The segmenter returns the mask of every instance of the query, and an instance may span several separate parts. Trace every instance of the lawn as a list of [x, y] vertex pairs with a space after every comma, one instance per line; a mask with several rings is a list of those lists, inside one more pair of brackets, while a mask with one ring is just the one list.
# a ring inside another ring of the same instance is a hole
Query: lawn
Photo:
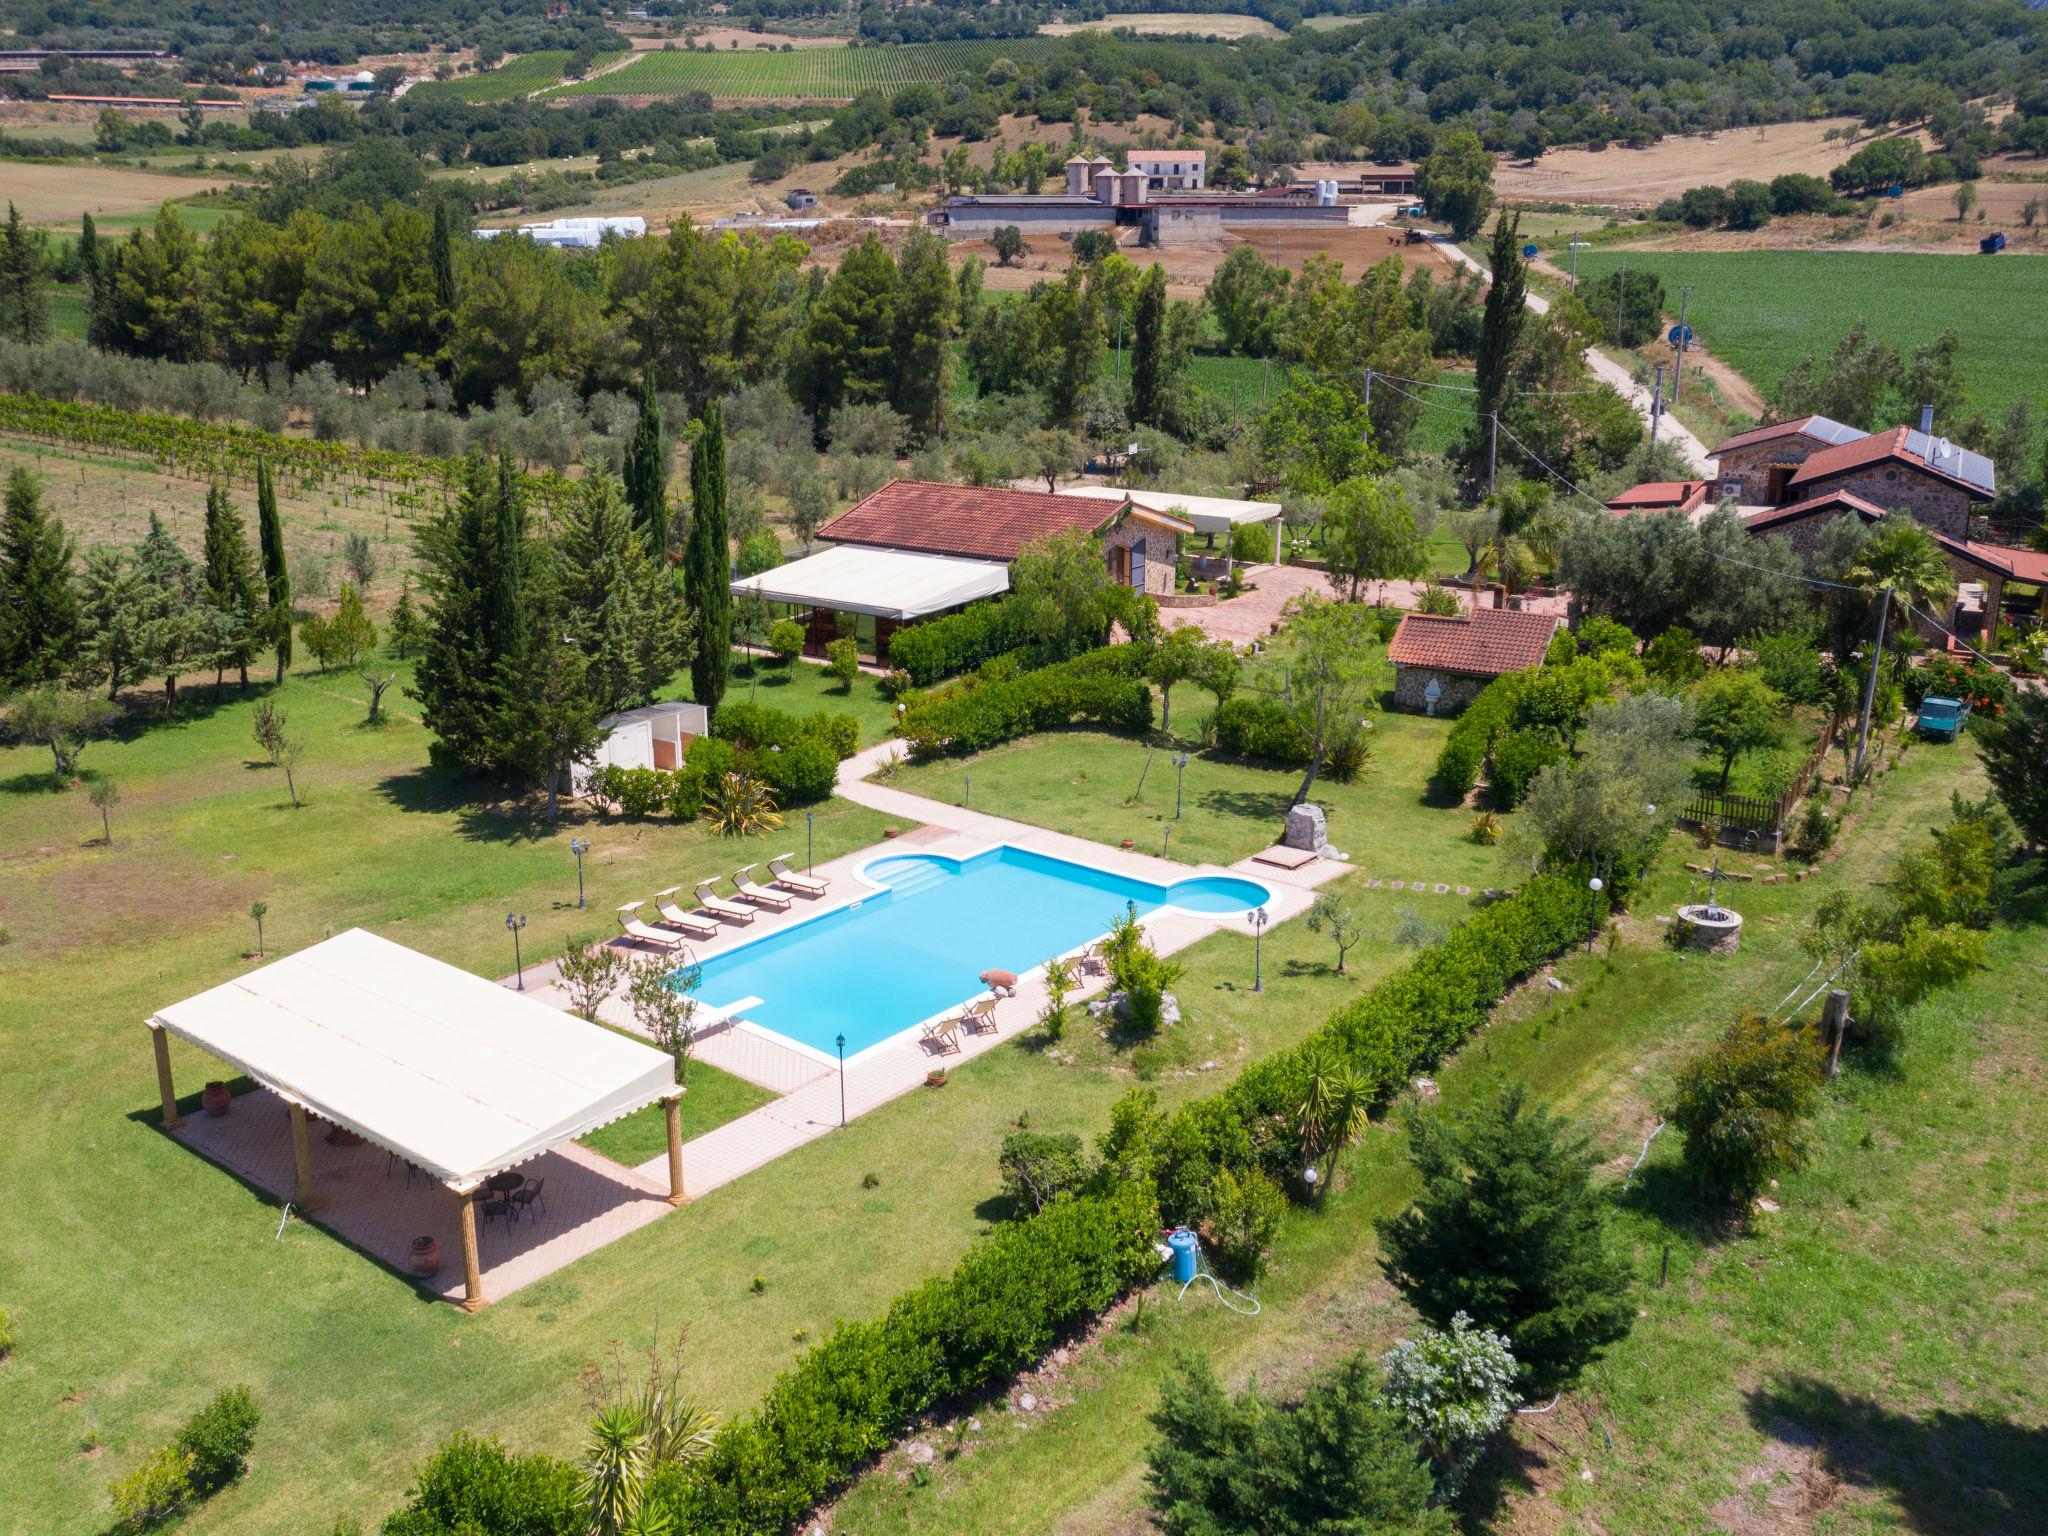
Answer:
[[[726, 698], [749, 701], [802, 715], [821, 709], [834, 714], [850, 713], [860, 721], [862, 745], [871, 745], [888, 736], [894, 716], [895, 705], [882, 694], [877, 678], [865, 671], [857, 676], [850, 691], [842, 692], [839, 684], [817, 663], [801, 659], [784, 666], [769, 658], [754, 658], [736, 653], [729, 669]], [[662, 696], [682, 699], [694, 697], [686, 674], [681, 674]]]
[[[1175, 820], [1174, 743], [1077, 729], [1031, 737], [976, 756], [907, 766], [890, 781], [895, 787], [1002, 816], [1112, 844], [1127, 838], [1139, 849], [1189, 863], [1231, 864], [1277, 842], [1300, 774], [1237, 761], [1214, 751], [1192, 751], [1183, 774], [1181, 816]], [[1451, 722], [1389, 712], [1373, 716], [1373, 752], [1367, 772], [1350, 785], [1319, 778], [1310, 796], [1327, 811], [1330, 838], [1368, 877], [1482, 887], [1505, 882], [1498, 852], [1468, 840], [1469, 813], [1425, 804], [1423, 787]], [[1208, 697], [1183, 684], [1174, 701], [1184, 728], [1192, 729], [1207, 712]]]
[[[558, 88], [551, 95], [667, 96], [702, 91], [722, 99], [850, 99], [863, 90], [896, 88], [917, 83], [935, 83], [981, 72], [998, 56], [1026, 65], [1049, 57], [1063, 46], [1058, 40], [1013, 38], [853, 48], [695, 50], [665, 49], [644, 52], [626, 66], [607, 75]], [[1211, 44], [1154, 45], [1209, 49]]]
[[[686, 1091], [681, 1102], [681, 1135], [686, 1142], [773, 1100], [773, 1093], [701, 1061], [689, 1065]], [[654, 1103], [577, 1139], [583, 1145], [626, 1166], [636, 1166], [665, 1153], [667, 1146], [665, 1109]]]
[[[1555, 1414], [1518, 1420], [1512, 1447], [1483, 1466], [1464, 1511], [1467, 1530], [2005, 1532], [2048, 1495], [2048, 1394], [2036, 1368], [2048, 1331], [2028, 1289], [2044, 1250], [2040, 1015], [2048, 1006], [2035, 929], [1994, 932], [1991, 969], [1916, 1015], [1895, 1069], [1854, 1053], [1815, 1126], [1815, 1161], [1773, 1195], [1786, 1209], [1741, 1237], [1716, 1229], [1686, 1197], [1674, 1134], [1660, 1137], [1619, 1216], [1642, 1288], [1636, 1330]], [[1168, 1286], [1027, 1385], [1043, 1406], [1030, 1415], [994, 1401], [917, 1435], [940, 1454], [923, 1473], [895, 1453], [842, 1499], [829, 1524], [868, 1536], [1119, 1535], [1144, 1528], [1142, 1458], [1161, 1374], [1185, 1350], [1208, 1354], [1226, 1381], [1284, 1394], [1352, 1349], [1386, 1349], [1412, 1322], [1380, 1276], [1372, 1219], [1399, 1209], [1413, 1188], [1400, 1135], [1371, 1134], [1321, 1217], [1295, 1216], [1283, 1233], [1255, 1320], [1224, 1310], [1200, 1287], [1178, 1302]], [[1680, 844], [1668, 851], [1612, 956], [1575, 952], [1555, 967], [1567, 990], [1523, 988], [1484, 1035], [1437, 1074], [1447, 1104], [1466, 1102], [1515, 1077], [1588, 1131], [1617, 1186], [1667, 1099], [1674, 1062], [1739, 1006], [1773, 1000], [1808, 967], [1795, 942], [1802, 914], [1827, 892], [1866, 886], [1945, 804], [1950, 788], [1982, 792], [1966, 756], [1914, 753], [1816, 882], [1741, 890], [1751, 924], [1742, 955], [1724, 962], [1667, 949], [1647, 916], [1685, 898]], [[1656, 1284], [1667, 1241], [1672, 1250], [1669, 1286]]]
[[[529, 958], [603, 929], [611, 906], [671, 881], [712, 845], [704, 827], [572, 818], [549, 830], [430, 771], [415, 706], [394, 689], [390, 726], [369, 730], [357, 680], [297, 672], [274, 697], [310, 743], [299, 774], [307, 804], [296, 812], [250, 740], [253, 700], [191, 684], [185, 715], [139, 723], [86, 752], [86, 771], [121, 785], [109, 848], [83, 791], [50, 788], [43, 753], [0, 747], [0, 1147], [11, 1181], [0, 1227], [0, 1290], [17, 1342], [0, 1375], [0, 1471], [12, 1523], [41, 1533], [97, 1533], [110, 1519], [105, 1489], [215, 1389], [246, 1381], [265, 1415], [249, 1477], [213, 1500], [192, 1528], [229, 1532], [325, 1527], [344, 1512], [371, 1524], [399, 1498], [412, 1465], [455, 1427], [489, 1428], [514, 1445], [572, 1453], [584, 1431], [577, 1371], [608, 1345], [689, 1323], [688, 1388], [724, 1414], [745, 1409], [806, 1343], [946, 1268], [1003, 1208], [994, 1153], [1021, 1115], [1040, 1129], [1092, 1133], [1142, 1071], [1169, 1102], [1211, 1090], [1244, 1061], [1296, 1040], [1393, 962], [1394, 896], [1361, 892], [1373, 934], [1336, 978], [1326, 942], [1290, 923], [1265, 936], [1265, 993], [1250, 993], [1251, 943], [1229, 935], [1185, 952], [1184, 1021], [1139, 1056], [1071, 1023], [1061, 1052], [1006, 1047], [959, 1066], [944, 1091], [899, 1099], [474, 1316], [420, 1301], [414, 1286], [308, 1224], [280, 1224], [276, 1204], [157, 1132], [144, 1020], [155, 1007], [215, 985], [249, 965], [251, 901], [267, 901], [266, 944], [276, 954], [359, 924], [487, 976], [510, 969], [503, 914], [525, 912]], [[817, 808], [820, 859], [879, 842], [884, 818], [841, 801]], [[589, 909], [578, 911], [571, 833], [591, 838]], [[179, 1082], [212, 1076], [198, 1052], [175, 1044]], [[726, 1089], [707, 1076], [684, 1102], [707, 1116]]]
[[1692, 285], [1688, 319], [1708, 347], [1762, 390], [1769, 390], [1788, 369], [1809, 356], [1829, 353], [1854, 323], [1864, 322], [1872, 335], [1906, 354], [1952, 327], [1961, 337], [1961, 371], [1972, 406], [1995, 417], [2017, 399], [2048, 397], [2048, 333], [2037, 321], [2048, 308], [2048, 262], [2022, 257], [1983, 258], [1925, 254], [1811, 251], [1681, 253], [1597, 250], [1580, 254], [1581, 278], [1602, 278], [1626, 262], [1632, 272], [1654, 272], [1661, 280], [1674, 310], [1680, 285]]

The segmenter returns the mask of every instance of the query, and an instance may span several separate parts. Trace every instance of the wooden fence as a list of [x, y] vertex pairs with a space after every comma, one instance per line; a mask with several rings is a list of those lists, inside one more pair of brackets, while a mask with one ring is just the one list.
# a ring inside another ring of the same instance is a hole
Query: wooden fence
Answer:
[[1786, 791], [1777, 798], [1712, 794], [1699, 794], [1681, 810], [1678, 820], [1699, 825], [1715, 825], [1731, 829], [1769, 834], [1779, 833], [1835, 743], [1839, 721], [1830, 716], [1815, 747], [1803, 763]]

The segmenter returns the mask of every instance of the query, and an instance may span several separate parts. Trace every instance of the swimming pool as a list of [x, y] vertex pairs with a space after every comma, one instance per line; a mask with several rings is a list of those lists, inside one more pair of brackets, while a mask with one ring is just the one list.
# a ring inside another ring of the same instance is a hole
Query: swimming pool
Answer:
[[1100, 937], [1131, 904], [1141, 917], [1167, 906], [1214, 917], [1241, 913], [1269, 900], [1265, 885], [1231, 876], [1192, 877], [1167, 887], [1004, 844], [964, 860], [925, 854], [884, 856], [862, 867], [861, 877], [879, 889], [853, 902], [705, 960], [695, 1000], [720, 1009], [744, 1003], [740, 1017], [827, 1059], [833, 1059], [835, 1037], [843, 1033], [847, 1058], [964, 1002], [982, 990], [978, 974], [993, 967], [1021, 974]]

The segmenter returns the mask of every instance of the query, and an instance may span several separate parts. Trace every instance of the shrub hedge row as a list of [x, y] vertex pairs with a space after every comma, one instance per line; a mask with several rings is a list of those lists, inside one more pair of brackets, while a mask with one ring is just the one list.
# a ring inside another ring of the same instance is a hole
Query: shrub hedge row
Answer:
[[923, 687], [970, 670], [994, 656], [1026, 645], [1021, 607], [1005, 602], [985, 602], [944, 617], [927, 620], [898, 631], [890, 640], [890, 665], [906, 674], [914, 685]]
[[815, 710], [802, 715], [742, 700], [731, 700], [720, 704], [712, 725], [712, 736], [765, 752], [778, 748], [786, 750], [800, 741], [814, 739], [827, 743], [839, 761], [852, 756], [859, 748], [860, 729], [858, 718], [850, 713]]
[[1291, 710], [1272, 696], [1238, 693], [1223, 702], [1212, 717], [1218, 744], [1223, 750], [1241, 758], [1291, 764], [1307, 763], [1312, 746]]
[[[1571, 880], [1544, 875], [1484, 910], [1334, 1016], [1298, 1047], [1252, 1066], [1224, 1091], [1161, 1117], [1139, 1089], [1114, 1114], [1095, 1193], [1061, 1201], [976, 1243], [951, 1273], [908, 1292], [877, 1321], [842, 1325], [779, 1378], [758, 1410], [721, 1428], [705, 1460], [658, 1474], [650, 1493], [677, 1528], [701, 1536], [764, 1536], [787, 1531], [928, 1409], [1004, 1381], [1043, 1354], [1061, 1332], [1099, 1312], [1158, 1269], [1153, 1237], [1163, 1222], [1205, 1219], [1220, 1173], [1234, 1181], [1255, 1173], [1293, 1187], [1303, 1156], [1291, 1126], [1316, 1052], [1332, 1051], [1366, 1078], [1381, 1107], [1418, 1071], [1433, 1065], [1481, 1025], [1508, 988], [1588, 931], [1587, 894]], [[477, 1527], [522, 1536], [581, 1536], [580, 1514], [562, 1506], [563, 1463], [547, 1457], [509, 1458], [494, 1444], [457, 1436], [416, 1476], [406, 1509], [386, 1522], [385, 1536], [447, 1536]], [[463, 1474], [480, 1483], [474, 1492], [455, 1487]]]
[[1136, 731], [1150, 728], [1153, 720], [1151, 687], [1137, 674], [1141, 659], [1133, 645], [1111, 646], [1003, 681], [969, 681], [916, 700], [900, 726], [912, 757], [921, 760], [948, 754], [971, 754], [1036, 731], [1082, 723]]
[[1474, 788], [1495, 740], [1508, 726], [1521, 685], [1521, 674], [1507, 674], [1485, 687], [1459, 717], [1440, 750], [1430, 781], [1431, 797], [1446, 803], [1460, 803]]

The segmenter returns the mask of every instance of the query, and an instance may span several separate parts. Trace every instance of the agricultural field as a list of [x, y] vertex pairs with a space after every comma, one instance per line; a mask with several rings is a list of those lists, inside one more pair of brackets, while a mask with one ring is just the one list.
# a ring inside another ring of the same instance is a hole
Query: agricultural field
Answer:
[[1058, 37], [1091, 31], [1127, 30], [1144, 36], [1195, 36], [1227, 41], [1251, 38], [1272, 38], [1284, 36], [1284, 31], [1271, 22], [1253, 15], [1238, 13], [1157, 12], [1153, 13], [1110, 13], [1097, 20], [1044, 24], [1040, 28], [1041, 35]]
[[1055, 39], [1008, 39], [939, 42], [928, 44], [792, 51], [745, 50], [722, 52], [665, 51], [642, 54], [629, 65], [603, 77], [563, 87], [553, 95], [665, 96], [701, 91], [723, 99], [797, 99], [846, 100], [867, 89], [890, 89], [917, 83], [937, 83], [980, 72], [999, 56], [1019, 63], [1042, 58], [1061, 46]]
[[149, 172], [84, 165], [17, 162], [8, 164], [5, 179], [6, 196], [28, 223], [40, 225], [72, 224], [85, 212], [91, 212], [104, 229], [106, 216], [153, 214], [159, 204], [230, 185], [226, 179]]
[[1859, 126], [1854, 118], [1832, 118], [1688, 135], [1672, 135], [1637, 150], [1616, 144], [1600, 150], [1564, 149], [1550, 150], [1533, 163], [1503, 162], [1496, 175], [1495, 190], [1507, 202], [1569, 202], [1644, 208], [1696, 186], [1746, 178], [1769, 181], [1775, 175], [1798, 172], [1822, 176], [1849, 158], [1864, 141], [1847, 136]]
[[[567, 50], [544, 50], [520, 56], [493, 70], [481, 74], [417, 85], [407, 94], [416, 99], [450, 98], [470, 102], [488, 102], [518, 99], [561, 83], [563, 67], [571, 56]], [[622, 55], [601, 56], [593, 66], [595, 72]]]
[[1963, 374], [1973, 406], [1995, 415], [2018, 399], [2048, 400], [2048, 339], [2040, 320], [2048, 311], [2048, 262], [2024, 257], [1966, 258], [1931, 254], [1773, 251], [1696, 253], [1592, 251], [1580, 255], [1580, 277], [1602, 278], [1626, 261], [1631, 271], [1654, 271], [1675, 303], [1679, 285], [1692, 285], [1689, 320], [1708, 346], [1761, 390], [1769, 390], [1787, 370], [1809, 355], [1828, 352], [1858, 320], [1876, 337], [1903, 351], [1928, 342], [1952, 327], [1961, 337]]

